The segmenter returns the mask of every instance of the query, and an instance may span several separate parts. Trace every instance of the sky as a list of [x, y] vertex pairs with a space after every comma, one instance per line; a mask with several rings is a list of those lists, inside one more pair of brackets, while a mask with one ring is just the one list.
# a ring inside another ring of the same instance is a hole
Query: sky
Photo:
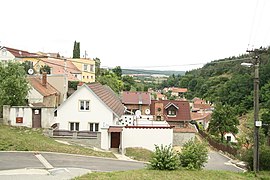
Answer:
[[219, 59], [244, 54], [249, 49], [270, 46], [270, 1], [266, 0], [94, 0], [13, 0], [1, 1], [0, 45], [33, 52], [58, 52], [65, 57], [72, 57], [73, 44], [75, 40], [80, 42], [81, 58], [87, 51], [87, 58], [100, 58], [102, 67], [112, 67], [148, 69], [171, 70], [185, 71], [197, 68], [208, 62]]

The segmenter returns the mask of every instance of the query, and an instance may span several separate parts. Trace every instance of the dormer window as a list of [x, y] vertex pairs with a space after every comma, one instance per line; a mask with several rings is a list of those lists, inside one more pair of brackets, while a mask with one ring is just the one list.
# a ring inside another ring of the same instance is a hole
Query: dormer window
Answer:
[[168, 109], [167, 114], [169, 116], [175, 117], [176, 115], [176, 109]]

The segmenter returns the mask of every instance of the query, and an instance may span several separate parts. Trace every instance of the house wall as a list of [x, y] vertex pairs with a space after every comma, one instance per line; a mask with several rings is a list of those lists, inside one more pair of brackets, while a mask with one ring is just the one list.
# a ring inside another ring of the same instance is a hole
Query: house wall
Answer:
[[68, 85], [68, 80], [67, 76], [65, 79], [65, 75], [47, 75], [47, 79], [48, 83], [52, 85], [52, 86], [60, 92], [60, 97], [59, 102], [60, 104], [65, 101], [67, 97]]
[[12, 60], [16, 59], [15, 58], [15, 56], [8, 51], [4, 48], [0, 50], [0, 62], [6, 62]]
[[28, 101], [30, 104], [35, 103], [43, 103], [43, 97], [38, 91], [33, 88], [32, 87], [28, 93]]
[[[90, 126], [89, 123], [99, 123], [99, 132], [101, 132], [101, 140], [102, 138], [101, 147], [103, 149], [109, 149], [109, 144], [102, 142], [107, 140], [108, 136], [107, 128], [113, 124], [114, 117], [112, 111], [105, 106], [105, 104], [99, 100], [95, 94], [90, 92], [88, 88], [83, 86], [78, 89], [76, 93], [73, 93], [71, 97], [60, 106], [58, 107], [57, 112], [56, 123], [59, 123], [59, 130], [70, 130], [70, 122], [79, 122], [79, 130], [82, 131], [86, 130], [90, 130]], [[79, 100], [90, 100], [90, 111], [79, 111]]]
[[194, 140], [195, 138], [195, 133], [173, 133], [173, 146], [182, 146], [187, 142], [192, 139]]
[[56, 95], [49, 95], [51, 96], [47, 96], [43, 98], [43, 103], [45, 106], [46, 107], [57, 107], [58, 105], [58, 96]]
[[125, 148], [132, 147], [140, 147], [148, 149], [152, 151], [155, 149], [155, 144], [159, 146], [162, 144], [165, 145], [171, 145], [173, 142], [173, 129], [155, 128], [123, 128], [122, 135], [122, 146], [121, 144], [123, 151]]
[[[88, 83], [89, 82], [95, 82], [95, 61], [91, 59], [85, 59], [79, 58], [81, 59], [71, 59], [73, 64], [82, 72], [82, 76], [81, 80], [84, 82]], [[87, 70], [84, 70], [84, 64], [88, 65], [87, 66]], [[93, 67], [93, 71], [90, 71], [90, 66], [92, 65]], [[87, 77], [88, 75], [88, 79]]]

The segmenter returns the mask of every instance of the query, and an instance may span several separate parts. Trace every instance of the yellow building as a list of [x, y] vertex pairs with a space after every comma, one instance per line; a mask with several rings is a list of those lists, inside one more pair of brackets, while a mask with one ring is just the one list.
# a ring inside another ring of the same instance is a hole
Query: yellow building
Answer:
[[82, 79], [81, 77], [82, 82], [88, 83], [89, 82], [95, 82], [95, 61], [89, 58], [85, 59], [81, 58], [77, 59], [67, 59], [67, 60], [72, 62], [82, 73]]

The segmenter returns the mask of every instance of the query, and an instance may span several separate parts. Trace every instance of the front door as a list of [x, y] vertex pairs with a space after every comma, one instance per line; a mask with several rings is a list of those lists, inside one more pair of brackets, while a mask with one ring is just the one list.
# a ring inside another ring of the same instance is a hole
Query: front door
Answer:
[[120, 142], [120, 132], [111, 132], [111, 148], [119, 148]]
[[41, 109], [32, 109], [32, 128], [41, 128]]

